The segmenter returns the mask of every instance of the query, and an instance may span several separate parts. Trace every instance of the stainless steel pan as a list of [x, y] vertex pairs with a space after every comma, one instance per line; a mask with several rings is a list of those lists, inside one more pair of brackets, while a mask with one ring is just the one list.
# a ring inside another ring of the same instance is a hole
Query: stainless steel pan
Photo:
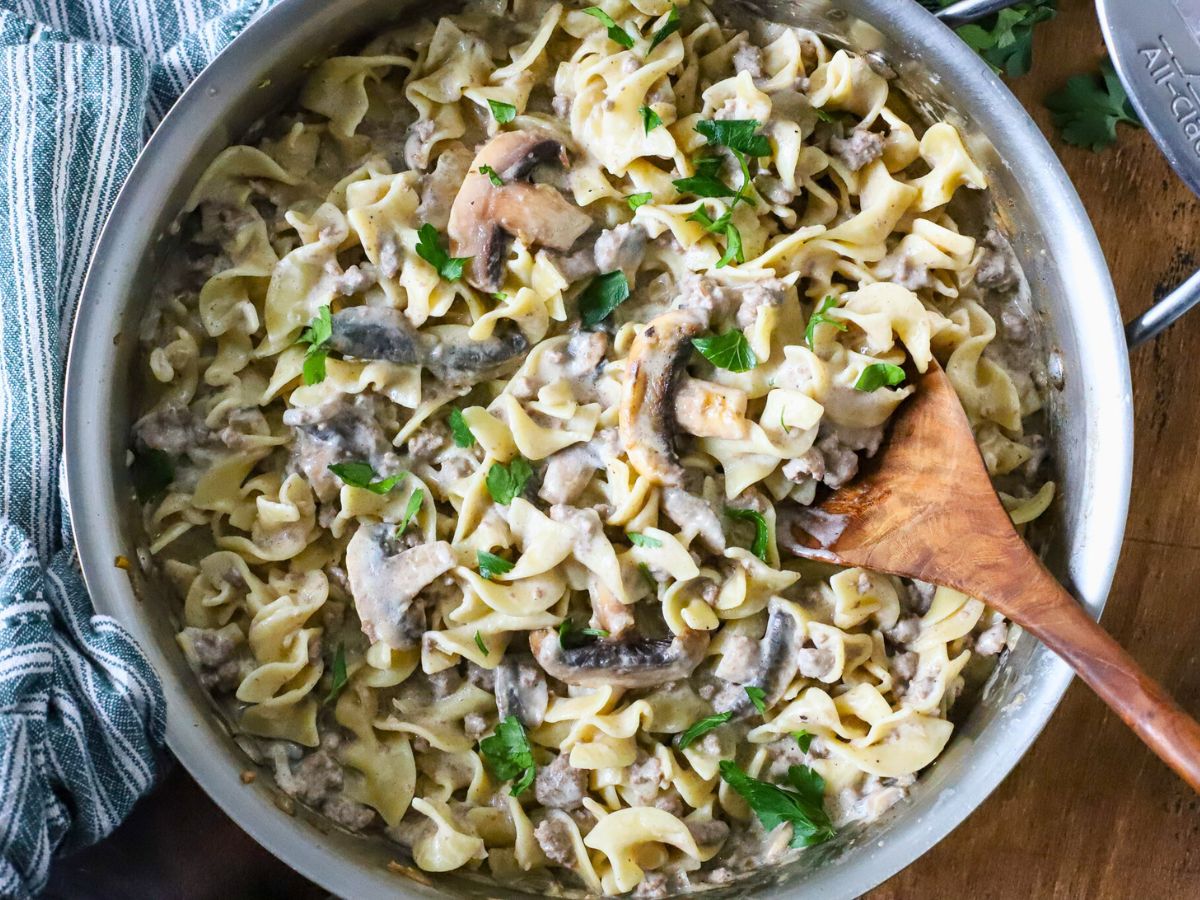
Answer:
[[[184, 95], [148, 144], [120, 196], [95, 254], [75, 327], [67, 377], [65, 418], [68, 492], [81, 564], [97, 607], [129, 625], [163, 678], [168, 702], [168, 742], [192, 775], [238, 824], [283, 860], [336, 894], [354, 897], [495, 896], [498, 890], [468, 876], [440, 876], [422, 883], [386, 868], [401, 853], [381, 840], [355, 838], [298, 811], [293, 817], [280, 809], [269, 777], [244, 786], [238, 776], [249, 765], [174, 644], [176, 605], [166, 587], [136, 567], [128, 572], [113, 565], [118, 554], [135, 560], [140, 534], [125, 467], [137, 333], [175, 218], [193, 184], [214, 155], [294, 92], [305, 63], [429, 9], [398, 0], [284, 0], [240, 36]], [[978, 57], [917, 4], [895, 0], [801, 0], [761, 4], [762, 14], [812, 28], [837, 41], [877, 54], [897, 71], [902, 85], [928, 109], [956, 121], [991, 178], [999, 217], [1011, 235], [1033, 291], [1034, 302], [1053, 349], [1056, 388], [1048, 406], [1060, 494], [1050, 565], [1092, 614], [1099, 616], [1115, 569], [1126, 516], [1131, 473], [1132, 411], [1125, 338], [1106, 264], [1079, 199], [1048, 144], [1011, 94]], [[875, 824], [849, 830], [786, 868], [760, 871], [713, 896], [739, 896], [771, 885], [785, 897], [855, 897], [916, 859], [971, 813], [1011, 770], [1045, 724], [1072, 678], [1067, 666], [1034, 641], [1022, 635], [939, 761], [924, 774], [908, 799]]]

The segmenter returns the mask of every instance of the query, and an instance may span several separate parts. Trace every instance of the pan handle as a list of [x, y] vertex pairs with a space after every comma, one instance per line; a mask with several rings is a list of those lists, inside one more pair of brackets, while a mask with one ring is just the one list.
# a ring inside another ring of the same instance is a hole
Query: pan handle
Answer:
[[1197, 271], [1164, 298], [1127, 323], [1125, 329], [1128, 346], [1132, 349], [1156, 336], [1200, 302], [1200, 271]]
[[936, 17], [949, 27], [953, 29], [976, 20], [1014, 5], [1020, 0], [961, 0], [935, 12]]

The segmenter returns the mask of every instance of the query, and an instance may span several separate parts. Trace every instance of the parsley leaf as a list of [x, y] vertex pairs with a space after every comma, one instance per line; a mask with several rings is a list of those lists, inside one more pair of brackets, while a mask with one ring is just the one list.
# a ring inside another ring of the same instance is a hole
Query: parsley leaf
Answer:
[[745, 263], [743, 247], [739, 230], [731, 222], [725, 226], [726, 250], [716, 265], [716, 268], [721, 268], [735, 261], [739, 263]]
[[1054, 0], [1031, 0], [1000, 11], [979, 21], [961, 26], [955, 30], [960, 38], [979, 54], [996, 72], [1012, 77], [1018, 77], [1028, 72], [1032, 62], [1033, 31], [1035, 26], [1054, 17], [1056, 12]]
[[746, 800], [766, 830], [771, 831], [784, 822], [790, 824], [793, 830], [791, 844], [793, 848], [811, 846], [822, 843], [834, 837], [836, 832], [823, 804], [825, 783], [819, 774], [806, 766], [790, 766], [787, 778], [791, 786], [778, 786], [750, 777], [732, 761], [724, 760], [719, 765], [721, 778]]
[[654, 196], [651, 192], [641, 192], [630, 195], [626, 198], [629, 208], [635, 211], [640, 207], [652, 201]]
[[829, 324], [841, 331], [846, 331], [848, 327], [844, 322], [829, 318], [826, 314], [831, 308], [835, 308], [838, 303], [837, 298], [828, 294], [823, 300], [820, 306], [815, 310], [806, 327], [805, 338], [809, 346], [813, 347], [816, 327], [820, 324]]
[[654, 110], [647, 106], [642, 106], [638, 109], [642, 117], [645, 132], [647, 135], [655, 128], [662, 126], [663, 123], [661, 117]]
[[625, 275], [621, 270], [600, 275], [591, 281], [579, 297], [579, 305], [583, 327], [593, 328], [605, 319], [622, 303], [630, 296], [629, 286]]
[[477, 560], [480, 574], [485, 579], [492, 580], [495, 576], [508, 573], [514, 568], [514, 564], [499, 556], [486, 551], [477, 551]]
[[609, 637], [609, 631], [587, 627], [579, 629], [575, 628], [572, 619], [568, 616], [558, 627], [560, 646], [564, 649], [573, 649], [591, 642], [584, 638], [600, 639]]
[[760, 714], [765, 713], [765, 691], [761, 688], [751, 685], [744, 688], [746, 694], [754, 706]]
[[500, 187], [504, 185], [504, 181], [494, 169], [488, 165], [482, 165], [478, 170], [480, 174], [487, 176], [490, 182], [493, 186]]
[[340, 643], [336, 650], [331, 669], [331, 687], [323, 702], [327, 705], [335, 701], [348, 682], [347, 667], [346, 663], [344, 645]]
[[468, 448], [476, 445], [476, 439], [459, 408], [454, 408], [450, 410], [448, 422], [451, 431], [454, 444], [461, 448]]
[[582, 10], [582, 12], [599, 20], [607, 29], [609, 38], [628, 50], [634, 46], [634, 39], [622, 28], [618, 26], [608, 13], [598, 7], [593, 6]]
[[725, 513], [732, 519], [751, 522], [755, 528], [755, 535], [751, 548], [751, 552], [762, 561], [766, 562], [769, 542], [770, 538], [768, 526], [762, 514], [755, 510], [735, 507], [725, 507]]
[[647, 50], [647, 56], [661, 43], [668, 37], [679, 29], [680, 25], [680, 16], [678, 8], [673, 3], [668, 14], [667, 19], [663, 26], [653, 33], [651, 41]]
[[874, 363], [865, 367], [855, 384], [855, 389], [864, 392], [872, 392], [885, 385], [890, 386], [900, 385], [906, 378], [905, 371], [901, 367], [887, 363]]
[[491, 772], [502, 781], [515, 781], [510, 790], [511, 796], [517, 796], [531, 785], [536, 775], [536, 768], [531, 746], [518, 716], [510, 715], [498, 724], [494, 733], [480, 741], [480, 750]]
[[403, 472], [378, 480], [374, 480], [377, 475], [369, 463], [362, 461], [348, 461], [329, 465], [328, 469], [347, 485], [366, 490], [379, 495], [385, 495], [404, 479], [407, 473]]
[[441, 236], [433, 225], [427, 223], [422, 225], [418, 231], [419, 242], [416, 246], [417, 254], [428, 263], [435, 268], [443, 279], [452, 282], [461, 278], [465, 263], [469, 261], [470, 257], [458, 258], [450, 256], [443, 248], [441, 244]]
[[831, 123], [837, 121], [837, 118], [831, 113], [820, 107], [813, 107], [813, 111], [821, 122]]
[[421, 508], [424, 498], [424, 490], [418, 487], [411, 495], [407, 504], [404, 517], [397, 527], [395, 534], [396, 538], [402, 535], [414, 517]]
[[649, 566], [644, 561], [638, 564], [639, 572], [653, 594], [657, 595], [658, 587], [658, 582], [652, 573]]
[[1098, 151], [1114, 143], [1117, 138], [1117, 125], [1122, 122], [1137, 126], [1141, 125], [1129, 101], [1124, 88], [1110, 63], [1106, 60], [1098, 74], [1075, 76], [1069, 79], [1063, 89], [1047, 97], [1044, 104], [1052, 113], [1053, 122], [1065, 143]]
[[771, 155], [770, 142], [765, 135], [755, 134], [761, 123], [756, 120], [700, 120], [695, 123], [694, 129], [706, 138], [708, 143], [729, 148], [751, 156], [759, 157]]
[[640, 533], [633, 532], [626, 534], [633, 545], [649, 549], [653, 549], [662, 547], [662, 542], [658, 539]]
[[678, 749], [684, 750], [698, 738], [710, 731], [729, 721], [733, 714], [731, 710], [706, 717], [698, 721], [685, 730], [678, 739], [677, 743]]
[[513, 105], [505, 102], [488, 99], [488, 103], [494, 118], [498, 124], [506, 124], [510, 122], [515, 118], [517, 108]]
[[484, 656], [488, 656], [490, 652], [480, 633], [477, 629], [474, 636], [474, 640], [476, 645]]
[[680, 193], [686, 193], [705, 198], [719, 198], [736, 197], [738, 192], [733, 189], [720, 180], [716, 175], [698, 168], [695, 175], [679, 179], [675, 179], [671, 182]]
[[493, 500], [502, 505], [508, 505], [523, 492], [532, 472], [529, 462], [522, 457], [516, 456], [507, 467], [500, 463], [493, 463], [486, 477], [486, 485]]
[[814, 736], [805, 730], [802, 730], [791, 733], [796, 740], [801, 752], [808, 753]]
[[758, 361], [754, 352], [744, 334], [737, 329], [721, 334], [692, 339], [693, 346], [715, 366], [737, 373], [748, 371], [756, 366]]
[[317, 314], [299, 336], [298, 343], [308, 344], [302, 370], [303, 380], [306, 385], [313, 385], [323, 382], [326, 376], [326, 361], [327, 351], [325, 347], [332, 335], [331, 311], [329, 305], [320, 307]]
[[141, 503], [147, 503], [160, 497], [173, 481], [175, 474], [173, 461], [169, 454], [160, 449], [151, 448], [143, 450], [135, 449], [130, 469], [130, 476], [137, 500]]

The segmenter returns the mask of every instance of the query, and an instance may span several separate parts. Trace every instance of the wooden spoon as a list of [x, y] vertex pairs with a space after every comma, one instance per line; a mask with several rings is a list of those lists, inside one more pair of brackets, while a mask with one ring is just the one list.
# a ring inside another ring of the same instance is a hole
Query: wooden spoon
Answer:
[[962, 406], [946, 374], [934, 363], [916, 382], [916, 393], [895, 414], [887, 442], [858, 478], [796, 518], [782, 537], [797, 555], [908, 577], [952, 588], [981, 601], [1024, 627], [1065, 660], [1155, 753], [1200, 793], [1200, 724], [1186, 714], [1086, 612], [1052, 576], [1014, 528], [991, 483]]

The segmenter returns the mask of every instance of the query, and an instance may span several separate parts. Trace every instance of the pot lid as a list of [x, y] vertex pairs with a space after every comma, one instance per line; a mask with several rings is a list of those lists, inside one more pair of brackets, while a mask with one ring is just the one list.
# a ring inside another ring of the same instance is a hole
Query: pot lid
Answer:
[[1097, 7], [1105, 39], [1115, 67], [1139, 116], [1177, 173], [1194, 192], [1200, 195], [1200, 0], [1098, 0]]

